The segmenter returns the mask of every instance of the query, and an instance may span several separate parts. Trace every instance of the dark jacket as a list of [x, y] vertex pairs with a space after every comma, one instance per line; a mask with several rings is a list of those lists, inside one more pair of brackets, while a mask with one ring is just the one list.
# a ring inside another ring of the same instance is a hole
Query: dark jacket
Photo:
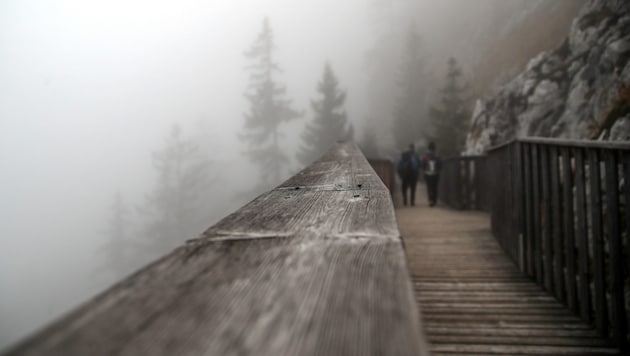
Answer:
[[420, 161], [414, 151], [408, 150], [401, 154], [401, 156], [397, 163], [397, 171], [401, 179], [410, 178], [412, 179], [417, 178], [420, 168]]

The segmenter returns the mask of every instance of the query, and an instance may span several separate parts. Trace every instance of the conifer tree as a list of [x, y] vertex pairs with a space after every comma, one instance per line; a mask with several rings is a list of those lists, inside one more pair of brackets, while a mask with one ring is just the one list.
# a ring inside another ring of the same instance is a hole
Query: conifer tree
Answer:
[[250, 104], [249, 112], [245, 114], [244, 132], [240, 136], [248, 145], [246, 153], [251, 161], [260, 168], [262, 184], [266, 186], [277, 184], [283, 175], [288, 158], [282, 151], [280, 145], [281, 134], [280, 129], [281, 124], [301, 116], [296, 110], [292, 109], [290, 100], [286, 99], [286, 88], [278, 83], [275, 78], [275, 74], [281, 71], [274, 59], [273, 55], [275, 47], [273, 33], [268, 20], [265, 19], [260, 33], [250, 49], [244, 54], [250, 63], [248, 68], [250, 72], [248, 89], [245, 95]]
[[303, 143], [298, 151], [297, 156], [300, 162], [306, 165], [318, 158], [337, 141], [352, 139], [353, 133], [352, 125], [348, 123], [347, 116], [343, 108], [346, 96], [346, 93], [342, 91], [338, 88], [338, 80], [330, 65], [326, 63], [321, 81], [318, 83], [317, 90], [320, 97], [316, 100], [312, 100], [311, 104], [314, 115], [312, 121], [307, 123], [301, 136]]
[[399, 71], [399, 76], [398, 83], [400, 90], [400, 95], [395, 105], [393, 128], [393, 136], [397, 147], [402, 148], [421, 139], [425, 139], [428, 135], [429, 126], [427, 116], [427, 90], [428, 82], [426, 72], [426, 67], [425, 58], [422, 53], [421, 39], [413, 27], [410, 27], [407, 36], [401, 65]]
[[154, 189], [147, 197], [146, 204], [140, 209], [146, 218], [144, 232], [149, 248], [154, 247], [153, 251], [160, 253], [181, 243], [187, 239], [195, 237], [208, 227], [208, 204], [211, 200], [210, 193], [213, 179], [210, 175], [210, 162], [198, 149], [197, 145], [190, 140], [183, 139], [179, 126], [173, 126], [162, 150], [154, 153], [153, 162], [158, 175], [157, 183]]
[[120, 193], [116, 193], [110, 209], [110, 215], [105, 232], [107, 240], [100, 251], [104, 261], [103, 267], [113, 272], [116, 277], [119, 277], [130, 271], [134, 266], [133, 259], [133, 245], [131, 242], [129, 234], [130, 227], [129, 216], [129, 211]]
[[431, 107], [430, 111], [434, 132], [432, 138], [436, 143], [441, 156], [446, 157], [460, 154], [464, 147], [467, 132], [469, 128], [470, 112], [468, 100], [466, 92], [467, 88], [462, 79], [462, 71], [454, 58], [450, 58], [445, 79], [446, 83], [440, 92], [441, 96], [439, 105]]

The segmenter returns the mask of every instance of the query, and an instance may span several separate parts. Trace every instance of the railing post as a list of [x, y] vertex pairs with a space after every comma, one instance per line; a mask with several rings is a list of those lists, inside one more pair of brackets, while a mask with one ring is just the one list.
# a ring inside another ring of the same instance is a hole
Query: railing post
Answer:
[[630, 150], [628, 151], [624, 151], [622, 156], [623, 162], [624, 185], [625, 209], [625, 217], [626, 249], [626, 269], [630, 272]]
[[573, 181], [571, 163], [571, 152], [568, 147], [563, 147], [561, 151], [563, 175], [563, 188], [562, 192], [563, 198], [563, 215], [564, 223], [565, 245], [566, 268], [567, 302], [568, 307], [573, 313], [577, 313], [577, 307], [576, 298], [577, 294], [576, 287], [575, 262], [574, 214], [573, 199]]
[[[549, 195], [548, 174], [548, 167], [547, 152], [546, 148], [532, 143], [532, 151], [534, 190], [534, 200], [533, 204], [534, 208], [534, 232], [532, 236], [535, 253], [535, 273], [536, 281], [540, 284], [547, 279], [547, 270], [551, 268], [551, 263], [547, 261], [547, 255], [551, 256], [547, 245], [542, 243], [550, 240], [545, 234], [541, 234], [542, 225], [541, 220], [544, 214], [544, 223], [550, 222], [546, 215], [550, 210], [546, 199]], [[543, 250], [546, 264], [543, 270]], [[543, 197], [541, 201], [541, 184]], [[539, 146], [541, 151], [539, 156]], [[549, 291], [551, 287], [547, 287]]]
[[522, 146], [520, 142], [517, 141], [513, 143], [513, 152], [512, 159], [513, 171], [514, 203], [514, 208], [512, 216], [514, 230], [514, 234], [518, 242], [519, 254], [520, 258], [519, 263], [520, 270], [525, 273], [529, 272], [526, 268], [526, 262], [529, 258], [531, 251], [525, 245], [524, 237], [525, 229], [523, 215], [525, 200], [525, 195], [523, 183], [523, 169]]
[[457, 174], [454, 176], [457, 177], [457, 181], [455, 182], [455, 186], [457, 190], [457, 204], [456, 202], [457, 209], [464, 210], [464, 197], [466, 187], [464, 186], [464, 182], [466, 171], [463, 164], [462, 160], [455, 158], [455, 167], [457, 167]]
[[627, 324], [625, 308], [624, 280], [623, 276], [622, 253], [623, 247], [619, 227], [619, 201], [617, 151], [606, 151], [605, 156], [606, 178], [606, 202], [607, 232], [609, 244], [609, 272], [611, 300], [610, 300], [612, 336], [618, 345], [626, 345]]
[[575, 158], [576, 170], [575, 174], [576, 194], [577, 234], [578, 258], [579, 287], [578, 295], [580, 316], [584, 320], [590, 323], [592, 321], [591, 312], [591, 300], [590, 287], [589, 270], [588, 225], [586, 200], [586, 184], [584, 150], [578, 147], [575, 151]]
[[554, 274], [555, 294], [557, 299], [562, 302], [565, 302], [564, 261], [564, 236], [562, 226], [562, 208], [561, 201], [559, 172], [558, 161], [559, 156], [557, 147], [553, 145], [550, 149], [550, 161], [551, 165], [550, 169], [551, 181], [552, 203], [551, 205], [553, 230], [552, 235], [554, 243]]
[[527, 274], [533, 277], [535, 276], [533, 239], [534, 229], [533, 204], [533, 191], [531, 155], [530, 144], [520, 143], [523, 159], [524, 169], [523, 167], [524, 182], [525, 206], [524, 223], [525, 227], [524, 229], [525, 233], [524, 237], [526, 248], [528, 252], [527, 259]]
[[592, 226], [591, 227], [593, 242], [593, 263], [594, 267], [593, 274], [595, 291], [594, 292], [595, 322], [597, 328], [601, 335], [608, 335], [608, 317], [606, 305], [604, 271], [603, 238], [603, 234], [601, 210], [600, 166], [598, 151], [595, 149], [589, 149], [589, 172], [591, 208], [590, 206]]
[[462, 189], [462, 209], [470, 209], [470, 171], [469, 167], [470, 161], [468, 158], [464, 157], [462, 159], [463, 169], [462, 176], [463, 180]]
[[541, 263], [543, 274], [544, 285], [547, 291], [554, 293], [555, 280], [554, 275], [553, 246], [553, 236], [552, 232], [553, 228], [552, 217], [552, 198], [550, 172], [550, 166], [549, 149], [541, 145], [542, 156], [541, 159], [543, 167], [541, 176], [542, 184], [542, 198], [543, 210], [541, 213], [543, 222], [542, 227], [541, 242], [544, 258], [544, 263]]

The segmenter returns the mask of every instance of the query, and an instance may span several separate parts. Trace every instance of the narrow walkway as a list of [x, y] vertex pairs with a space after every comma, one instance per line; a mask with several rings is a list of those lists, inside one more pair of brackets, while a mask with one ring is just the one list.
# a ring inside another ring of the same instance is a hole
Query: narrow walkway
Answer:
[[618, 354], [617, 350], [608, 346], [607, 340], [598, 337], [596, 332], [571, 313], [541, 288], [522, 274], [497, 244], [489, 229], [489, 217], [486, 213], [450, 210], [442, 205], [432, 208], [428, 207], [424, 185], [419, 185], [415, 207], [403, 207], [398, 203], [396, 212], [401, 232], [403, 236], [417, 300], [421, 311], [422, 322], [434, 355], [474, 354], [481, 355], [597, 355]]

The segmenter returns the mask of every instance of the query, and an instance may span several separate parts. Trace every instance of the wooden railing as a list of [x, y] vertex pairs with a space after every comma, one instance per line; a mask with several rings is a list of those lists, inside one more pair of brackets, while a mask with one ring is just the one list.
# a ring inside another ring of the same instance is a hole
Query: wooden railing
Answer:
[[395, 183], [394, 166], [391, 160], [383, 159], [367, 158], [370, 165], [373, 169], [377, 175], [382, 181], [386, 188], [392, 193], [395, 188]]
[[459, 209], [467, 209], [484, 210], [489, 211], [490, 207], [490, 194], [486, 191], [488, 187], [485, 183], [483, 174], [485, 171], [486, 156], [464, 156], [447, 158], [442, 161], [442, 184], [438, 185], [439, 190], [438, 195], [441, 200], [450, 206]]
[[[520, 269], [586, 321], [593, 322], [602, 335], [611, 337], [618, 345], [628, 350], [628, 311], [625, 294], [630, 292], [630, 260], [629, 256], [630, 218], [630, 144], [533, 138], [515, 141], [490, 149], [486, 157], [472, 159], [476, 168], [472, 179], [465, 169], [444, 169], [440, 185], [444, 195], [451, 189], [462, 189], [451, 185], [462, 180], [475, 182], [480, 179], [482, 188], [476, 188], [474, 194], [487, 194], [491, 199], [490, 209], [493, 233], [506, 252], [522, 268]], [[472, 191], [464, 190], [455, 202], [444, 200], [456, 208], [470, 207], [462, 202], [470, 201]], [[450, 160], [445, 166], [468, 166], [472, 158], [463, 157]]]
[[427, 347], [422, 335], [410, 278], [390, 194], [355, 144], [338, 144], [319, 160], [276, 188], [260, 196], [189, 242], [119, 283], [93, 300], [8, 351], [9, 355], [330, 355], [427, 355]]

